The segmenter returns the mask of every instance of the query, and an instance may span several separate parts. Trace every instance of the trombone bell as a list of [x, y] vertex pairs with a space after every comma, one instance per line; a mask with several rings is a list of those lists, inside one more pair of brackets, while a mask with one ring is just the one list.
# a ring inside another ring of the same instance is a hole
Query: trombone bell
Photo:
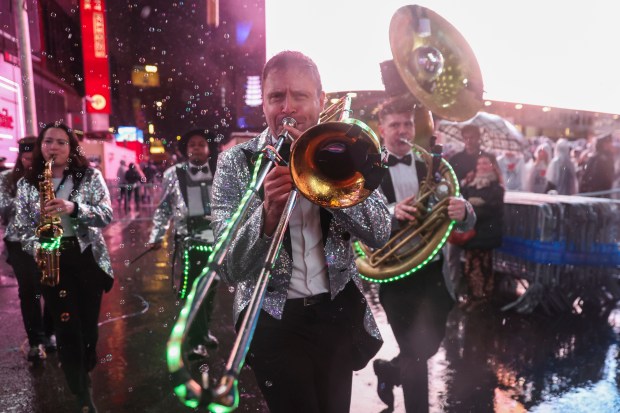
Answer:
[[355, 119], [349, 118], [342, 121], [321, 123], [309, 129], [292, 144], [290, 167], [292, 178], [299, 192], [312, 202], [322, 207], [335, 208], [343, 208], [355, 205], [366, 199], [377, 186], [370, 182], [374, 180], [371, 172], [366, 173], [368, 165], [374, 163], [380, 164], [380, 145], [379, 140], [372, 130], [364, 123]]

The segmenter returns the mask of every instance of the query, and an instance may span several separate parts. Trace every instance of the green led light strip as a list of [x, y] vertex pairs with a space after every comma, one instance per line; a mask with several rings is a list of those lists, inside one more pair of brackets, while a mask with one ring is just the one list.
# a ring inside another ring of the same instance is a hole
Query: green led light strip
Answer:
[[51, 240], [49, 241], [44, 241], [40, 243], [40, 247], [45, 250], [50, 251], [58, 250], [60, 246], [61, 241], [61, 237], [56, 237], [54, 238], [47, 238]]
[[[412, 274], [416, 272], [423, 267], [433, 259], [441, 249], [445, 243], [455, 223], [452, 220], [446, 232], [439, 243], [429, 256], [421, 263], [417, 266], [404, 273], [394, 276], [390, 278], [382, 279], [381, 280], [368, 277], [360, 273], [360, 277], [367, 281], [381, 283], [385, 283], [394, 281], [399, 280]], [[366, 256], [357, 240], [354, 244], [355, 253], [356, 252], [360, 258], [364, 258]]]
[[189, 255], [189, 251], [193, 250], [197, 250], [201, 252], [209, 253], [210, 254], [213, 250], [212, 246], [202, 245], [190, 245], [189, 248], [185, 249], [183, 254], [184, 260], [183, 278], [182, 279], [180, 291], [180, 298], [182, 299], [186, 298], [189, 278], [189, 270], [190, 266]]
[[[417, 266], [404, 273], [385, 279], [380, 280], [368, 277], [360, 273], [360, 277], [365, 280], [372, 282], [385, 283], [399, 280], [416, 272], [423, 267], [433, 259], [441, 249], [447, 240], [455, 224], [455, 221], [451, 221], [444, 235], [439, 243], [429, 256], [421, 263]], [[453, 182], [456, 184], [454, 196], [460, 196], [460, 189], [458, 183], [458, 179], [452, 167], [446, 160], [442, 158], [442, 161], [444, 165], [448, 170], [452, 177]], [[354, 252], [361, 258], [365, 258], [366, 256], [359, 242], [360, 241], [354, 241]], [[419, 156], [420, 151], [413, 149]]]

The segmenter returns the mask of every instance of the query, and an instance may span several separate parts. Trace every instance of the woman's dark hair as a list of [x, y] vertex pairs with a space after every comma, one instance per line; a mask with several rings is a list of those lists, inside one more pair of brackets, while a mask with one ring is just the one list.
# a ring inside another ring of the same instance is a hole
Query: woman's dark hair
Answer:
[[20, 178], [24, 176], [26, 172], [23, 165], [22, 160], [22, 155], [27, 152], [31, 152], [32, 150], [21, 151], [24, 148], [32, 148], [35, 143], [37, 138], [34, 136], [28, 136], [19, 140], [18, 143], [20, 150], [17, 157], [15, 165], [11, 172], [8, 176], [6, 189], [9, 193], [11, 197], [15, 197], [17, 189], [17, 183]]
[[220, 144], [216, 133], [207, 129], [194, 129], [183, 134], [178, 144], [178, 148], [183, 156], [187, 157], [187, 148], [190, 138], [194, 136], [202, 136], [207, 142], [209, 153], [208, 165], [211, 171], [215, 171], [217, 161], [220, 151]]
[[84, 172], [89, 166], [89, 162], [82, 151], [77, 138], [70, 127], [62, 123], [54, 122], [45, 125], [37, 137], [35, 146], [33, 152], [33, 165], [31, 170], [26, 171], [25, 178], [31, 185], [36, 186], [39, 181], [43, 179], [43, 173], [45, 162], [41, 149], [43, 139], [47, 130], [54, 128], [61, 129], [65, 132], [69, 139], [70, 150], [69, 155], [68, 164], [65, 170], [65, 176], [70, 174], [75, 177], [82, 178]]

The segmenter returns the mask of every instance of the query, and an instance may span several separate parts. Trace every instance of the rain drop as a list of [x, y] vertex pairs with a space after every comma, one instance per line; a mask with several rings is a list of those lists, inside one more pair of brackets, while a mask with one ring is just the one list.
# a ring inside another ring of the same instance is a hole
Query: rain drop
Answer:
[[70, 318], [70, 314], [67, 312], [63, 313], [62, 313], [60, 317], [61, 322], [68, 322]]
[[273, 385], [274, 384], [270, 381], [268, 379], [265, 383], [265, 386], [268, 387], [272, 387]]
[[163, 313], [165, 311], [164, 307], [159, 307], [158, 312]]
[[65, 298], [67, 295], [67, 291], [63, 289], [59, 291], [59, 297], [61, 298]]

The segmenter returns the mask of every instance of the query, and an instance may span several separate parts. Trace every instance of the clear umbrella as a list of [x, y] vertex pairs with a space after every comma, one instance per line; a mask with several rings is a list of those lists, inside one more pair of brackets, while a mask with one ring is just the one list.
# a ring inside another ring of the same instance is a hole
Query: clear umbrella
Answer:
[[503, 118], [497, 115], [484, 112], [479, 112], [472, 118], [463, 122], [457, 122], [442, 120], [438, 122], [437, 131], [438, 138], [444, 143], [451, 144], [455, 140], [462, 143], [461, 129], [466, 125], [474, 125], [479, 127], [481, 132], [481, 146], [485, 149], [492, 151], [511, 151], [522, 152], [527, 146], [527, 141], [519, 130], [514, 125]]

